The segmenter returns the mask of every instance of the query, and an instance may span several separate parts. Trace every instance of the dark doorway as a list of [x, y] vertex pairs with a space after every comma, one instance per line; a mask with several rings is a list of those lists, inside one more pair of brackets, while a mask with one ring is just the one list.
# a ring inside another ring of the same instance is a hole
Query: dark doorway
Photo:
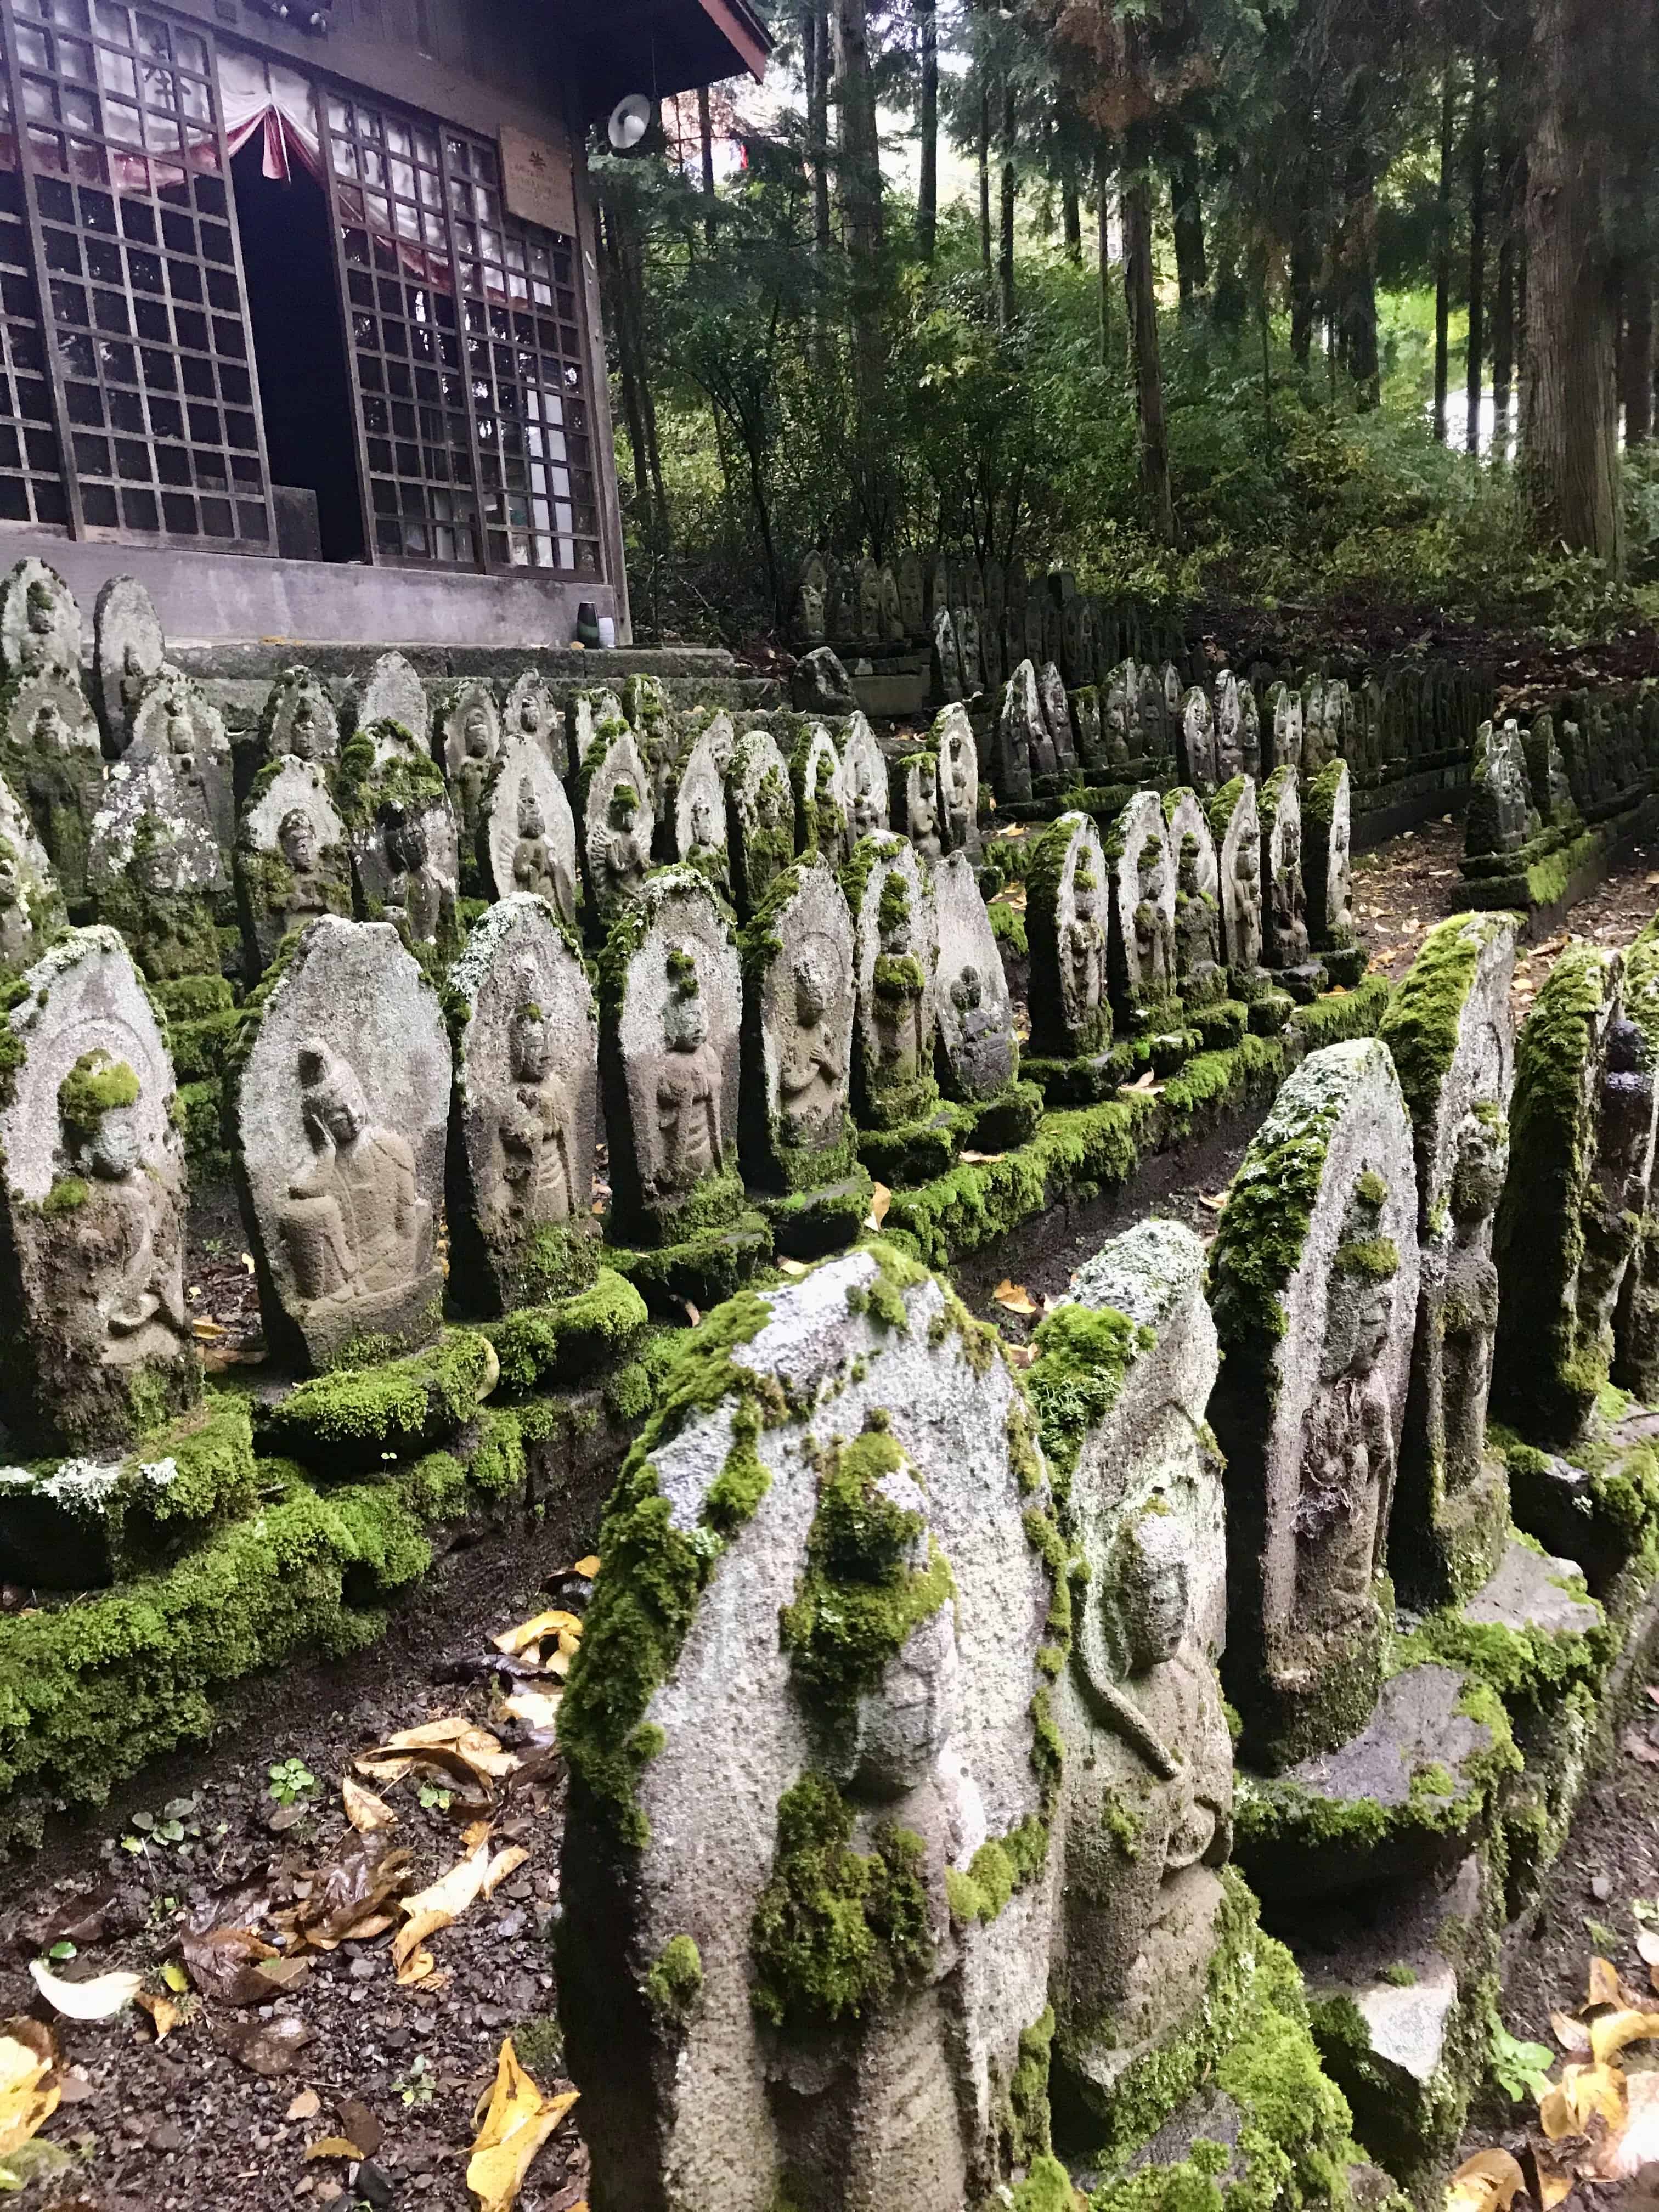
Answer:
[[326, 562], [362, 561], [364, 550], [351, 393], [334, 270], [335, 250], [323, 186], [295, 161], [286, 184], [263, 174], [263, 136], [258, 132], [233, 161], [236, 213], [244, 264], [272, 484], [307, 488], [317, 493], [321, 550]]

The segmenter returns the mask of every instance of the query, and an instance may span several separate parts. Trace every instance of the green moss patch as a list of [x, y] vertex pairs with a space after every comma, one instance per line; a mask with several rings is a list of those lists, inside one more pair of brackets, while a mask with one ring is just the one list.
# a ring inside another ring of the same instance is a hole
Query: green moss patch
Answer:
[[479, 1333], [494, 1345], [500, 1363], [501, 1387], [507, 1392], [523, 1392], [580, 1382], [629, 1355], [648, 1327], [647, 1304], [631, 1283], [611, 1268], [601, 1268], [593, 1286], [555, 1304], [530, 1306], [481, 1326]]
[[408, 1456], [454, 1435], [475, 1415], [500, 1372], [493, 1348], [483, 1333], [468, 1330], [447, 1333], [436, 1346], [408, 1358], [338, 1370], [302, 1382], [260, 1418], [260, 1442], [269, 1449], [325, 1469], [339, 1465], [360, 1468]]

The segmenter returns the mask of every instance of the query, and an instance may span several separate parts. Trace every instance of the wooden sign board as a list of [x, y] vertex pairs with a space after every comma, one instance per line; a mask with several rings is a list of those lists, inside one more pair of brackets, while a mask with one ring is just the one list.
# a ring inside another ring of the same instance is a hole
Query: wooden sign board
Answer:
[[504, 195], [508, 211], [522, 219], [574, 239], [576, 230], [574, 168], [570, 149], [562, 140], [538, 137], [504, 124], [499, 131]]

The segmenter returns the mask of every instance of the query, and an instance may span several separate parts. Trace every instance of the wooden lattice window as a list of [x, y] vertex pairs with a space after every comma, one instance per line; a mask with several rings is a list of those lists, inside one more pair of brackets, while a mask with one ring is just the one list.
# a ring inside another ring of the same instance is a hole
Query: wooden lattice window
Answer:
[[270, 551], [274, 532], [240, 259], [227, 183], [228, 161], [208, 36], [119, 0], [0, 0], [22, 127], [23, 179], [33, 202], [37, 248], [76, 528], [86, 536], [142, 533], [225, 550]]
[[574, 241], [505, 216], [496, 149], [469, 134], [350, 98], [327, 100], [329, 159], [343, 260], [374, 553], [378, 559], [456, 567], [532, 568], [596, 577], [600, 572], [599, 514]]
[[0, 69], [0, 520], [63, 526], [70, 514], [61, 464], [46, 337], [42, 324], [9, 82]]

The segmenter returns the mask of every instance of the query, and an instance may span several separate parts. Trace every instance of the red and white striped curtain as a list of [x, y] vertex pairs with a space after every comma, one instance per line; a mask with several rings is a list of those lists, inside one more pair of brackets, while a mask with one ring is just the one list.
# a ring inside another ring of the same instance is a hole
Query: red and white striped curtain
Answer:
[[288, 183], [295, 161], [320, 182], [324, 173], [316, 90], [310, 79], [257, 57], [221, 45], [218, 54], [219, 88], [228, 149], [233, 158], [258, 134], [263, 134], [263, 173], [270, 179]]

